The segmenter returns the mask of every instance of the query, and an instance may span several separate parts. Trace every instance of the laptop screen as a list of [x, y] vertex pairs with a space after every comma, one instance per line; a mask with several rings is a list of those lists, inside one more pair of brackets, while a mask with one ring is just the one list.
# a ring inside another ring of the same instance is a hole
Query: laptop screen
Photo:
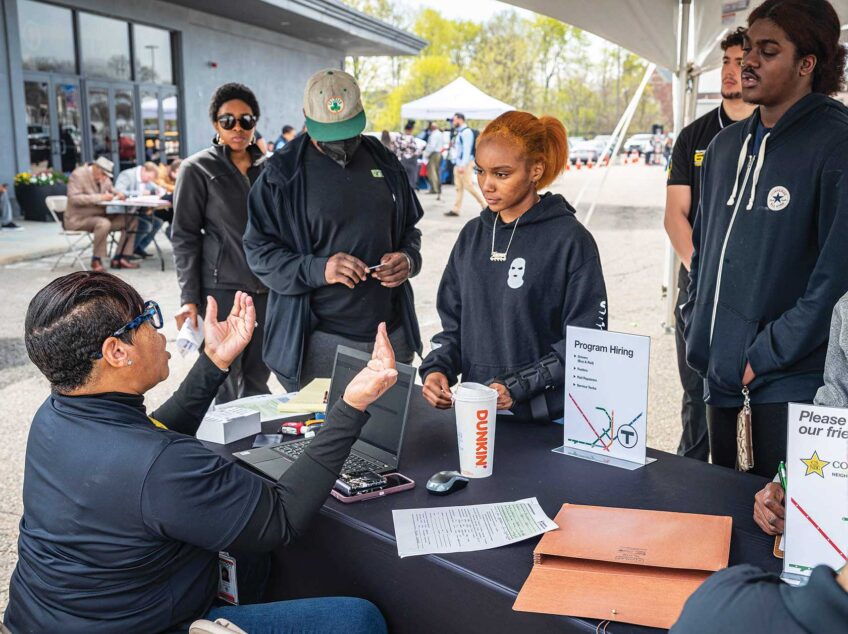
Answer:
[[[371, 417], [361, 431], [359, 442], [364, 442], [397, 457], [399, 452], [412, 384], [414, 383], [414, 368], [397, 363], [398, 374], [397, 383], [367, 409]], [[345, 389], [354, 376], [367, 365], [372, 355], [339, 345], [337, 352], [331, 385], [328, 397], [328, 411], [343, 394]]]

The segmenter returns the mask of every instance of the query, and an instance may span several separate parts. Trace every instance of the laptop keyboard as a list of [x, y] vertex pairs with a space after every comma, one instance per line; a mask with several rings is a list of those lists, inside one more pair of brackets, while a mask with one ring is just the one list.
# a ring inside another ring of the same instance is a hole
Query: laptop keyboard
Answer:
[[[380, 471], [389, 468], [388, 465], [352, 454], [346, 460], [341, 471], [343, 473], [349, 473], [367, 470]], [[302, 439], [304, 440], [291, 441], [270, 448], [279, 454], [293, 461], [297, 459], [304, 451], [312, 439]]]

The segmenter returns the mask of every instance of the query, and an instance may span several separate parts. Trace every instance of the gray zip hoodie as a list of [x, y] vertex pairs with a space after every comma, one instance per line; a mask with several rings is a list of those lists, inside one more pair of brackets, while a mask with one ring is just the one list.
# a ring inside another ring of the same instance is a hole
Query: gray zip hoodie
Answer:
[[839, 300], [834, 309], [831, 322], [830, 335], [824, 369], [824, 385], [818, 389], [814, 401], [815, 405], [844, 408], [848, 407], [848, 293]]

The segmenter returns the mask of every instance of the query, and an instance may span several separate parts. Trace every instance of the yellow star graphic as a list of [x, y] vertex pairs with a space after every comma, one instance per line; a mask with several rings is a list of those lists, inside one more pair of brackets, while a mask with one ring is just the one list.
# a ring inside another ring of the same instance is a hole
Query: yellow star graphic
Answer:
[[823, 468], [831, 462], [821, 460], [818, 456], [815, 450], [813, 454], [809, 459], [800, 459], [805, 464], [807, 469], [805, 475], [806, 476], [814, 473], [824, 478]]

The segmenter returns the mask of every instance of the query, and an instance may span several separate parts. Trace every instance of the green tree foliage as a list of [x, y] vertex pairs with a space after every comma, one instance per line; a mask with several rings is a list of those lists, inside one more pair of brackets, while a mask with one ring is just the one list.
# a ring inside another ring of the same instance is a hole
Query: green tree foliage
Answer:
[[[485, 92], [520, 109], [559, 117], [573, 136], [589, 136], [611, 132], [639, 85], [647, 66], [644, 60], [616, 46], [598, 43], [579, 29], [548, 17], [523, 18], [513, 11], [501, 11], [481, 23], [447, 18], [433, 8], [423, 8], [410, 16], [389, 0], [346, 0], [349, 5], [394, 25], [410, 30], [429, 43], [418, 57], [348, 58], [347, 67], [361, 84], [370, 129], [398, 130], [402, 125], [400, 110], [402, 104], [434, 92], [460, 76], [465, 77]], [[672, 124], [663, 120], [660, 106], [649, 83], [630, 128], [630, 133], [649, 130], [652, 123]]]

